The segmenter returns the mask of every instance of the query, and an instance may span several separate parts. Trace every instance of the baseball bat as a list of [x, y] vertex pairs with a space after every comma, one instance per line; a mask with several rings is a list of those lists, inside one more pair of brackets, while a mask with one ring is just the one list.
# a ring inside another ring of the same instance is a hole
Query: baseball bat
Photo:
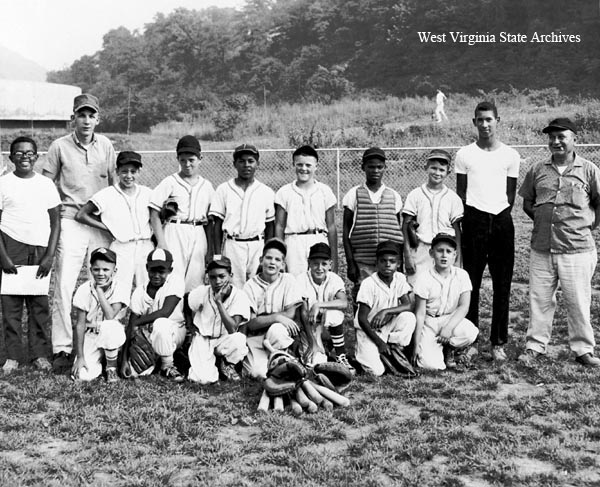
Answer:
[[298, 403], [310, 413], [315, 413], [319, 407], [315, 403], [308, 398], [300, 386], [296, 392], [296, 399]]
[[274, 407], [272, 408], [276, 411], [284, 411], [284, 409], [283, 398], [280, 396], [276, 396], [273, 401], [274, 403]]
[[335, 405], [342, 407], [348, 407], [350, 403], [349, 399], [340, 394], [325, 387], [321, 386], [317, 384], [313, 384], [314, 388], [325, 398], [330, 401]]
[[302, 387], [308, 398], [316, 404], [320, 405], [323, 400], [323, 396], [315, 389], [314, 385], [311, 381], [307, 380], [302, 383]]
[[299, 416], [303, 413], [303, 409], [301, 405], [294, 399], [290, 397], [290, 407], [292, 412], [295, 416]]
[[270, 403], [270, 398], [265, 390], [263, 390], [257, 409], [257, 411], [262, 412], [268, 412], [269, 407]]

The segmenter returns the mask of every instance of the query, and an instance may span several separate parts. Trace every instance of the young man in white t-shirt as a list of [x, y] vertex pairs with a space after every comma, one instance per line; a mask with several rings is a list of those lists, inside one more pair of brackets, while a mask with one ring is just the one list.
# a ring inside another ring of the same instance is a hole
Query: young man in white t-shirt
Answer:
[[455, 163], [457, 178], [457, 192], [465, 204], [462, 232], [463, 265], [470, 277], [473, 287], [467, 319], [478, 326], [479, 294], [484, 268], [488, 264], [493, 284], [493, 307], [490, 339], [493, 359], [499, 362], [506, 360], [504, 345], [508, 339], [509, 300], [514, 260], [514, 228], [511, 212], [515, 197], [520, 160], [518, 152], [499, 141], [497, 137], [497, 127], [500, 120], [496, 106], [489, 102], [481, 102], [476, 107], [473, 122], [478, 131], [478, 140], [457, 152]]

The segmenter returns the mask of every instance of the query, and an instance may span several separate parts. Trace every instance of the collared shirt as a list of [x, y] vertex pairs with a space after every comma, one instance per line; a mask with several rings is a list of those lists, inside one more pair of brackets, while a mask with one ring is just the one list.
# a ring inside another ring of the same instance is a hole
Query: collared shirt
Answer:
[[223, 221], [222, 230], [229, 235], [242, 238], [250, 238], [262, 235], [265, 230], [265, 224], [274, 220], [275, 216], [274, 201], [274, 191], [264, 184], [256, 180], [245, 190], [234, 183], [236, 180], [232, 179], [219, 185], [213, 197], [209, 214], [216, 216]]
[[[76, 291], [73, 297], [73, 307], [86, 312], [86, 327], [98, 327], [99, 323], [105, 319], [103, 311], [99, 301], [97, 291], [94, 286], [94, 282], [90, 280], [83, 283]], [[119, 312], [113, 319], [118, 320], [123, 318], [130, 300], [130, 288], [117, 281], [113, 280], [108, 289], [104, 291], [105, 297], [110, 305], [121, 303], [123, 306]]]
[[207, 223], [210, 203], [214, 193], [214, 189], [211, 183], [203, 177], [199, 177], [195, 184], [191, 185], [176, 173], [163, 179], [153, 191], [149, 205], [150, 208], [160, 211], [166, 201], [170, 198], [176, 202], [178, 207], [177, 214], [177, 218], [186, 221], [191, 221]]
[[326, 212], [337, 204], [337, 200], [330, 187], [316, 180], [315, 183], [306, 189], [298, 187], [297, 183], [293, 182], [286, 185], [279, 189], [275, 195], [275, 204], [281, 206], [287, 213], [286, 226], [284, 232], [287, 234], [300, 233], [312, 230], [327, 230], [326, 217]]
[[[379, 311], [399, 306], [401, 297], [407, 294], [411, 291], [411, 287], [408, 283], [405, 275], [399, 272], [394, 273], [392, 281], [389, 286], [379, 278], [377, 271], [361, 282], [356, 301], [360, 304], [364, 304], [370, 307], [370, 311], [368, 315], [369, 323]], [[355, 328], [361, 329], [358, 319], [358, 312], [354, 321]]]
[[290, 273], [281, 273], [274, 282], [269, 283], [262, 279], [259, 275], [255, 276], [246, 282], [243, 289], [250, 301], [251, 309], [256, 315], [261, 315], [281, 312], [301, 302], [302, 298], [295, 279]]
[[116, 155], [112, 144], [109, 139], [102, 135], [94, 134], [92, 141], [86, 148], [81, 144], [74, 132], [58, 139], [51, 144], [48, 151], [46, 161], [43, 167], [43, 174], [54, 180], [62, 200], [61, 217], [73, 219], [77, 212], [95, 193], [113, 183], [115, 171]]
[[457, 152], [455, 160], [455, 173], [467, 175], [467, 185], [466, 204], [484, 212], [497, 215], [509, 206], [507, 194], [507, 178], [518, 178], [520, 162], [520, 156], [516, 150], [501, 143], [498, 148], [492, 151], [483, 150], [475, 142], [467, 146], [463, 147]]
[[[228, 333], [223, 323], [214, 297], [214, 293], [209, 285], [203, 285], [196, 288], [189, 293], [188, 300], [189, 307], [194, 313], [193, 322], [202, 337], [217, 338]], [[250, 320], [250, 303], [248, 297], [242, 290], [232, 287], [231, 293], [223, 303], [224, 308], [231, 317], [240, 316], [242, 319], [242, 323]]]
[[573, 163], [561, 174], [551, 159], [533, 165], [528, 172], [519, 191], [524, 200], [532, 201], [535, 211], [534, 225], [531, 242], [532, 248], [539, 251], [558, 253], [578, 253], [595, 249], [592, 227], [595, 220], [595, 209], [600, 203], [600, 169], [592, 163], [576, 154]]
[[131, 195], [127, 194], [116, 184], [97, 192], [90, 200], [98, 209], [97, 214], [110, 231], [117, 241], [122, 242], [151, 238], [152, 234], [150, 223], [149, 203], [151, 198], [152, 190], [146, 186], [136, 185], [135, 193]]
[[430, 244], [434, 236], [439, 233], [444, 233], [455, 235], [455, 231], [452, 225], [463, 217], [464, 210], [462, 202], [456, 193], [448, 188], [444, 185], [441, 191], [433, 192], [427, 187], [427, 183], [411, 191], [406, 198], [402, 213], [415, 217], [416, 222], [420, 224], [417, 229], [417, 235], [420, 241], [425, 243]]
[[333, 272], [329, 271], [321, 284], [315, 283], [311, 275], [309, 270], [296, 277], [297, 285], [302, 295], [302, 298], [306, 300], [310, 308], [315, 302], [328, 302], [336, 299], [336, 295], [340, 292], [345, 292], [345, 285], [341, 277]]
[[453, 266], [448, 276], [442, 276], [433, 268], [419, 274], [413, 288], [414, 294], [422, 299], [426, 300], [426, 313], [430, 316], [441, 316], [451, 314], [455, 311], [458, 305], [461, 294], [472, 291], [472, 285], [468, 274], [465, 270]]
[[170, 296], [175, 296], [181, 299], [169, 317], [169, 319], [183, 327], [185, 323], [183, 312], [183, 298], [185, 290], [185, 284], [183, 279], [180, 275], [171, 273], [167, 278], [164, 284], [156, 292], [153, 299], [147, 292], [148, 284], [136, 288], [131, 297], [131, 303], [130, 308], [132, 313], [141, 316], [149, 314], [159, 310], [164, 306], [165, 299]]

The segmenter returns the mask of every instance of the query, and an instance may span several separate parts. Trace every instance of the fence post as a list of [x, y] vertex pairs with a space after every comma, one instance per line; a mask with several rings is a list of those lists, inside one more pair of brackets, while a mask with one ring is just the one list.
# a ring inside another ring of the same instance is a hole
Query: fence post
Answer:
[[337, 203], [337, 207], [338, 211], [341, 207], [340, 186], [340, 149], [336, 147], [336, 183]]

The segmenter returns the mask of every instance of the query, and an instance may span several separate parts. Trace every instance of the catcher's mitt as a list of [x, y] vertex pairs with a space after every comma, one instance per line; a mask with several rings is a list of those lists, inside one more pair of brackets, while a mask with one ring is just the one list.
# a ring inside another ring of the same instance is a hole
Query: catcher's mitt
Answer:
[[[333, 386], [333, 390], [341, 393], [348, 388], [352, 380], [352, 373], [347, 367], [340, 363], [334, 362], [326, 362], [314, 366], [314, 371], [320, 384], [326, 387], [331, 388], [327, 383], [327, 382]], [[320, 376], [324, 376], [327, 380], [323, 381]]]
[[413, 366], [400, 348], [390, 344], [390, 354], [380, 354], [381, 360], [385, 367], [391, 374], [406, 377], [415, 377], [417, 373]]
[[155, 366], [156, 361], [158, 357], [152, 346], [152, 345], [143, 332], [144, 331], [138, 329], [131, 338], [128, 350], [128, 359], [131, 366], [136, 374], [140, 374]]
[[286, 352], [280, 351], [275, 351], [270, 357], [268, 365], [267, 377], [263, 384], [265, 391], [271, 396], [279, 396], [294, 392], [306, 375], [306, 370], [298, 360]]

